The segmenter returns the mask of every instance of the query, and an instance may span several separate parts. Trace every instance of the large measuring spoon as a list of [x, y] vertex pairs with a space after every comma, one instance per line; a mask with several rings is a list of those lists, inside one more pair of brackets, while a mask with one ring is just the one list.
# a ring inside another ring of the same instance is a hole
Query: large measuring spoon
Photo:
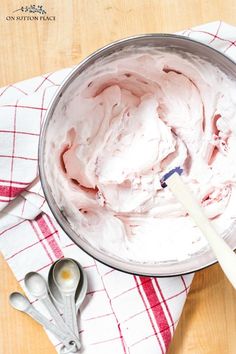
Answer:
[[64, 306], [64, 318], [66, 323], [72, 330], [75, 335], [79, 336], [78, 326], [77, 321], [77, 313], [75, 303], [75, 295], [80, 279], [80, 270], [75, 262], [71, 259], [60, 259], [55, 265], [53, 272], [53, 278], [55, 283], [62, 295]]
[[78, 338], [75, 336], [65, 323], [55, 306], [51, 300], [49, 295], [48, 290], [47, 284], [45, 280], [39, 273], [35, 272], [31, 272], [27, 274], [26, 275], [24, 281], [26, 287], [30, 294], [41, 301], [45, 306], [48, 310], [56, 324], [58, 328], [71, 334], [72, 337], [78, 348], [79, 350], [81, 346], [81, 345]]
[[[77, 347], [71, 336], [59, 329], [44, 316], [31, 305], [28, 299], [22, 294], [17, 292], [12, 292], [14, 293], [10, 294], [9, 299], [11, 306], [16, 309], [27, 314], [40, 324], [46, 329], [53, 333], [64, 345], [68, 350], [68, 352], [77, 352]], [[74, 349], [72, 347], [73, 345]]]
[[[84, 271], [82, 267], [77, 261], [73, 260], [77, 265], [80, 271], [80, 279], [75, 295], [75, 301], [76, 311], [78, 311], [82, 303], [83, 302], [87, 292], [88, 284], [86, 272]], [[64, 304], [61, 292], [60, 291], [54, 281], [53, 276], [54, 268], [56, 264], [59, 261], [55, 261], [57, 262], [53, 263], [49, 271], [48, 278], [48, 287], [51, 297], [58, 308], [62, 311], [63, 311]]]

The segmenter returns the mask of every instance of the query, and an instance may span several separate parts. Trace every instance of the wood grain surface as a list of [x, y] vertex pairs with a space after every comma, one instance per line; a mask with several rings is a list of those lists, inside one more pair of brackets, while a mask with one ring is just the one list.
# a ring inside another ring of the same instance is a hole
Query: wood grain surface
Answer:
[[[150, 32], [173, 32], [196, 25], [220, 19], [236, 26], [236, 0], [59, 0], [33, 2], [37, 5], [43, 5], [49, 16], [55, 16], [55, 21], [14, 21], [6, 20], [6, 16], [12, 16], [14, 11], [22, 6], [31, 5], [27, 1], [1, 0], [0, 13], [0, 86], [12, 83], [41, 74], [77, 64], [84, 57], [96, 49], [114, 40], [134, 34]], [[181, 318], [168, 354], [236, 354], [236, 293], [228, 283], [217, 265], [196, 274]], [[8, 296], [11, 291], [20, 289], [5, 261], [0, 257], [0, 354], [54, 354], [55, 350], [42, 329], [30, 319], [9, 307]]]

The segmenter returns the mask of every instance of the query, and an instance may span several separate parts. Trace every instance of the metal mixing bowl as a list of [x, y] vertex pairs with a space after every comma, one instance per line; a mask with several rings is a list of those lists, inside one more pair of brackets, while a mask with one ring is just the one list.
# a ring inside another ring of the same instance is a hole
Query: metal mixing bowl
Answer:
[[[60, 87], [52, 100], [47, 112], [45, 122], [41, 134], [39, 148], [39, 167], [41, 180], [46, 199], [50, 207], [52, 212], [59, 224], [66, 233], [77, 245], [94, 258], [114, 268], [127, 272], [135, 274], [155, 276], [171, 276], [190, 273], [208, 266], [216, 262], [216, 260], [210, 249], [206, 248], [187, 259], [182, 261], [147, 263], [123, 260], [104, 251], [97, 249], [82, 237], [78, 234], [74, 232], [62, 211], [58, 207], [54, 198], [52, 190], [47, 181], [47, 171], [45, 167], [44, 150], [45, 152], [45, 142], [47, 138], [47, 131], [50, 121], [56, 118], [55, 110], [62, 105], [62, 98], [79, 83], [82, 73], [98, 60], [102, 58], [109, 58], [110, 55], [116, 53], [119, 58], [123, 50], [130, 46], [134, 48], [146, 47], [147, 48], [166, 48], [170, 51], [188, 52], [206, 60], [219, 68], [230, 77], [236, 80], [236, 64], [223, 54], [208, 46], [198, 42], [182, 36], [167, 34], [148, 34], [128, 38], [114, 42], [95, 52], [80, 63], [71, 73]], [[224, 232], [225, 239], [232, 249], [236, 249], [236, 227], [234, 224]]]

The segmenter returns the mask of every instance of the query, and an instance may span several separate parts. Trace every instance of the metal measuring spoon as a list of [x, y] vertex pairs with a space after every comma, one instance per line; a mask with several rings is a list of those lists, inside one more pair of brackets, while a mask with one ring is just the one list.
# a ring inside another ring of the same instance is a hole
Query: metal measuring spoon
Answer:
[[35, 272], [31, 272], [26, 274], [24, 281], [26, 287], [30, 294], [41, 301], [43, 303], [50, 313], [53, 319], [61, 329], [63, 329], [65, 324], [58, 311], [52, 302], [49, 296], [46, 282], [42, 276], [39, 273]]
[[52, 317], [55, 322], [56, 326], [63, 331], [67, 331], [66, 332], [71, 334], [71, 335], [79, 350], [81, 346], [81, 345], [78, 339], [72, 332], [68, 326], [67, 326], [56, 308], [51, 299], [49, 295], [48, 290], [47, 284], [45, 280], [39, 273], [35, 272], [31, 272], [27, 274], [26, 275], [24, 281], [26, 287], [30, 294], [41, 301], [45, 306], [48, 310]]
[[[85, 272], [82, 267], [77, 261], [73, 260], [77, 265], [80, 271], [80, 279], [75, 295], [75, 299], [76, 311], [78, 311], [86, 295], [88, 286], [87, 276]], [[48, 288], [51, 296], [54, 302], [59, 309], [63, 310], [64, 305], [62, 296], [59, 289], [58, 288], [54, 281], [53, 276], [53, 271], [55, 266], [58, 261], [56, 261], [51, 267], [49, 271], [48, 278]], [[66, 258], [69, 259], [71, 258]]]
[[77, 320], [77, 314], [75, 304], [75, 295], [80, 279], [80, 270], [75, 262], [71, 259], [60, 259], [55, 265], [53, 272], [53, 278], [56, 285], [61, 293], [63, 300], [65, 310], [64, 315], [65, 313], [65, 321], [72, 330], [77, 337], [79, 334]]
[[9, 297], [9, 301], [12, 307], [19, 311], [26, 313], [45, 328], [55, 335], [64, 345], [67, 348], [68, 352], [74, 352], [74, 354], [77, 350], [77, 347], [70, 335], [69, 335], [58, 328], [52, 323], [44, 316], [31, 305], [28, 299], [22, 294], [18, 292], [12, 292]]

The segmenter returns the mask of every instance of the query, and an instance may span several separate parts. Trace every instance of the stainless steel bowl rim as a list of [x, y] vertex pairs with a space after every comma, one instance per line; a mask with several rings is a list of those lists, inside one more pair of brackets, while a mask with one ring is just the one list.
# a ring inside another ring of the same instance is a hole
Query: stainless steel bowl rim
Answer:
[[[136, 44], [145, 39], [148, 47], [148, 41], [170, 39], [174, 39], [181, 40], [187, 43], [190, 42], [204, 48], [213, 55], [216, 54], [231, 63], [235, 65], [234, 61], [222, 53], [206, 44], [200, 42], [184, 36], [164, 33], [151, 33], [149, 34], [144, 34], [136, 35], [115, 41], [97, 50], [88, 56], [77, 65], [68, 75], [64, 80], [52, 98], [49, 105], [44, 119], [44, 123], [40, 134], [38, 151], [39, 163], [39, 175], [46, 200], [51, 210], [53, 215], [60, 226], [64, 231], [72, 240], [79, 247], [88, 254], [102, 263], [113, 268], [127, 273], [144, 276], [169, 277], [192, 273], [213, 265], [217, 262], [213, 254], [211, 254], [211, 261], [197, 266], [192, 266], [186, 271], [173, 271], [164, 273], [154, 272], [150, 269], [159, 264], [153, 264], [153, 263], [148, 266], [144, 263], [134, 263], [138, 271], [132, 271], [126, 262], [124, 267], [124, 261], [116, 259], [115, 264], [111, 255], [108, 261], [96, 254], [101, 253], [99, 250], [95, 250], [92, 245], [80, 238], [70, 226], [69, 223], [62, 214], [55, 201], [51, 193], [46, 192], [51, 188], [47, 184], [44, 166], [44, 150], [46, 131], [52, 115], [56, 106], [66, 89], [75, 78], [92, 63], [103, 56], [108, 56], [117, 49]], [[236, 248], [236, 245], [232, 246], [231, 247]]]

